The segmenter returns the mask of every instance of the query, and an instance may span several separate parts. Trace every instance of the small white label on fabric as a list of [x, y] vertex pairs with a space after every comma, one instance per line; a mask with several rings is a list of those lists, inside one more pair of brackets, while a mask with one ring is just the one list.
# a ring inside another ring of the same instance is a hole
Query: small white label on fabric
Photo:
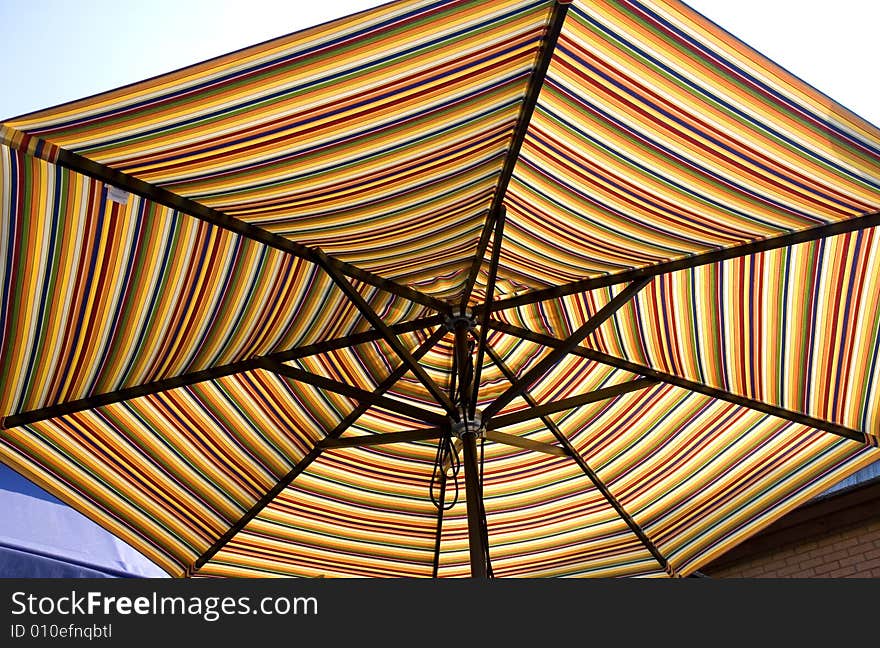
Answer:
[[108, 189], [107, 194], [108, 199], [119, 204], [124, 205], [128, 204], [129, 193], [121, 189], [108, 185], [107, 188]]

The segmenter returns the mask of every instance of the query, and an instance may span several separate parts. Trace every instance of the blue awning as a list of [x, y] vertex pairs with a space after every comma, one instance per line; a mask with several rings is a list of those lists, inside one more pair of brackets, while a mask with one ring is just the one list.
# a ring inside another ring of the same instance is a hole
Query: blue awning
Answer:
[[7, 467], [0, 465], [0, 577], [24, 578], [81, 577], [167, 577], [166, 573], [138, 552], [81, 514], [69, 507]]

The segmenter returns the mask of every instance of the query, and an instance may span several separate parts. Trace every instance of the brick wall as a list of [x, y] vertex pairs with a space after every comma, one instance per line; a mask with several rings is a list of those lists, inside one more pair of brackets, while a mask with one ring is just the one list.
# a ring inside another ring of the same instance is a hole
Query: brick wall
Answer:
[[709, 576], [718, 578], [731, 577], [762, 578], [801, 577], [880, 577], [880, 519], [864, 523], [857, 523], [832, 532], [788, 544], [711, 569], [702, 570]]
[[743, 543], [701, 570], [705, 575], [715, 578], [775, 578], [798, 577], [805, 578], [880, 577], [880, 485], [875, 484], [865, 488], [860, 488], [801, 507], [754, 537]]

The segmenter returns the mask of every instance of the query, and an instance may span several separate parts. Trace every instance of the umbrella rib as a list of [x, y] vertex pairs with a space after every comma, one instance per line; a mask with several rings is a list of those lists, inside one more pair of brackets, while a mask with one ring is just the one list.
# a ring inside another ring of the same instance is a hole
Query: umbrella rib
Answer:
[[[282, 360], [282, 354], [296, 354], [285, 359], [294, 359], [356, 346], [365, 343], [384, 339], [384, 335], [379, 331], [373, 329], [359, 333], [355, 333], [348, 335], [294, 348], [281, 354], [273, 354], [272, 356]], [[443, 315], [438, 314], [388, 326], [396, 335], [407, 333], [443, 324], [446, 319]]]
[[[867, 445], [872, 445], [872, 438], [866, 433], [798, 412], [769, 404], [658, 370], [584, 347], [576, 346], [569, 352], [582, 357], [665, 383], [670, 384], [757, 411], [804, 425]], [[563, 340], [545, 334], [535, 333], [524, 328], [493, 320], [489, 323], [493, 329], [547, 346], [559, 348]]]
[[[236, 362], [104, 393], [15, 414], [4, 418], [0, 416], [0, 429], [7, 429], [36, 422], [154, 394], [257, 369], [262, 361], [269, 359], [282, 362], [383, 338], [382, 333], [374, 330], [291, 349], [265, 356], [259, 356]], [[442, 315], [436, 315], [390, 326], [395, 333], [405, 333], [441, 324], [443, 320]]]
[[[782, 235], [763, 239], [739, 245], [685, 257], [648, 266], [576, 281], [564, 285], [530, 291], [517, 296], [497, 301], [490, 308], [495, 311], [516, 307], [627, 282], [741, 257], [873, 227], [880, 225], [880, 211], [875, 211], [864, 215]], [[482, 306], [476, 306], [475, 311], [479, 312]]]
[[[225, 229], [247, 238], [313, 263], [317, 262], [316, 249], [296, 242], [258, 226], [249, 223], [113, 168], [52, 144], [40, 138], [26, 134], [4, 125], [0, 125], [0, 142], [22, 152], [92, 178]], [[441, 313], [449, 311], [448, 304], [425, 293], [380, 276], [338, 259], [327, 256], [325, 261], [339, 272], [392, 294], [429, 307]]]
[[[541, 416], [542, 422], [558, 441], [564, 450], [566, 455], [573, 459], [596, 488], [605, 498], [658, 563], [666, 573], [672, 576], [676, 575], [675, 571], [665, 557], [650, 539], [647, 534], [635, 520], [624, 508], [607, 486], [591, 468], [553, 421], [546, 416]], [[490, 346], [487, 351], [493, 361], [511, 383], [515, 383], [516, 376], [497, 353]], [[528, 391], [524, 389], [522, 396], [531, 407], [536, 408], [540, 406]]]
[[491, 314], [491, 303], [493, 299], [504, 229], [506, 221], [506, 208], [502, 205], [495, 226], [492, 254], [488, 274], [485, 302], [486, 306], [483, 312], [483, 318], [477, 343], [477, 357], [475, 365], [475, 373], [473, 387], [473, 391], [470, 402], [469, 413], [470, 418], [474, 417], [479, 394], [479, 389], [484, 352], [488, 330], [487, 324]]
[[564, 448], [550, 444], [536, 441], [528, 438], [500, 432], [496, 430], [487, 430], [485, 434], [485, 439], [498, 443], [510, 446], [556, 456], [570, 456], [569, 451]]
[[294, 381], [302, 382], [324, 390], [331, 391], [357, 400], [362, 403], [391, 411], [417, 420], [443, 426], [447, 421], [446, 415], [442, 414], [387, 397], [329, 378], [322, 376], [272, 360], [263, 358], [260, 363], [260, 367]]
[[542, 42], [519, 113], [512, 138], [492, 201], [465, 284], [461, 304], [462, 309], [466, 308], [479, 273], [480, 266], [485, 254], [490, 234], [501, 211], [502, 204], [516, 165], [534, 111], [561, 31], [566, 17], [569, 3], [557, 1], [552, 8]]
[[366, 447], [399, 443], [422, 441], [437, 439], [443, 436], [447, 430], [447, 426], [437, 426], [435, 427], [409, 430], [396, 432], [366, 435], [342, 439], [334, 438], [327, 438], [321, 441], [319, 445], [325, 449], [332, 449], [358, 447]]
[[[345, 417], [320, 441], [270, 490], [262, 497], [210, 547], [196, 560], [186, 575], [190, 575], [202, 567], [271, 502], [317, 459], [323, 451], [321, 444], [324, 440], [338, 438], [347, 430], [370, 408], [370, 404], [363, 402]], [[377, 385], [375, 392], [377, 395], [388, 391], [408, 370], [407, 364], [403, 363]], [[415, 358], [420, 358], [433, 348], [446, 334], [445, 329], [439, 328], [412, 353]]]
[[316, 251], [318, 264], [326, 270], [333, 280], [375, 329], [381, 332], [385, 340], [393, 349], [398, 356], [409, 368], [423, 385], [450, 416], [456, 417], [455, 408], [451, 400], [430, 377], [425, 370], [409, 352], [398, 339], [394, 333], [363, 297], [339, 271], [336, 267], [327, 263], [328, 258], [322, 251]]
[[658, 384], [660, 380], [653, 378], [642, 378], [618, 384], [537, 406], [533, 406], [529, 409], [495, 417], [488, 424], [488, 429], [494, 430], [537, 418], [542, 418], [547, 415], [616, 397], [620, 395], [645, 389]]
[[564, 340], [558, 344], [520, 379], [515, 380], [509, 388], [499, 396], [486, 409], [483, 414], [483, 421], [490, 419], [512, 400], [521, 394], [579, 344], [653, 279], [645, 278], [630, 284], [598, 311], [584, 324]]

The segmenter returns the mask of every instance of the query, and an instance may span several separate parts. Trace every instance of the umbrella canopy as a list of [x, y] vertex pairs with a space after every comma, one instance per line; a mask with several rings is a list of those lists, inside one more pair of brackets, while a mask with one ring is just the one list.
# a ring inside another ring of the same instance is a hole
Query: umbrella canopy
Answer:
[[880, 131], [785, 71], [684, 5], [675, 1], [408, 0], [392, 3], [123, 88], [4, 122], [0, 128], [0, 459], [130, 544], [174, 576], [686, 576], [815, 494], [880, 457], [880, 234]]

